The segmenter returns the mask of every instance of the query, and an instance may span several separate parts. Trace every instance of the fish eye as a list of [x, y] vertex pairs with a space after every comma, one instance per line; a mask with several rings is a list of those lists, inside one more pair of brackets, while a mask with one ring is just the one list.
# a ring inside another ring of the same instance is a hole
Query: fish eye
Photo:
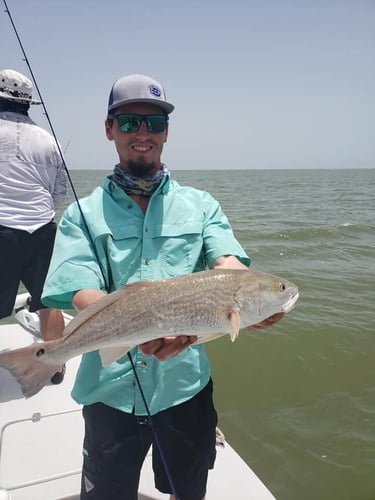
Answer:
[[286, 289], [286, 284], [282, 282], [279, 284], [279, 287], [280, 291], [285, 291]]

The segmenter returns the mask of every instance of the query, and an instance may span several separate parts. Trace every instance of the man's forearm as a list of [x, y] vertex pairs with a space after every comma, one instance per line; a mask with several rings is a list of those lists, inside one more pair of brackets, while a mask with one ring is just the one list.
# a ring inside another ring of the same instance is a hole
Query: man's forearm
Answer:
[[248, 269], [248, 267], [240, 262], [235, 256], [229, 255], [226, 255], [219, 257], [212, 263], [211, 268], [212, 269], [222, 268], [229, 269]]
[[105, 293], [99, 290], [95, 289], [83, 289], [76, 292], [73, 297], [72, 302], [73, 305], [76, 310], [80, 311], [92, 303], [95, 302], [104, 296], [105, 296]]

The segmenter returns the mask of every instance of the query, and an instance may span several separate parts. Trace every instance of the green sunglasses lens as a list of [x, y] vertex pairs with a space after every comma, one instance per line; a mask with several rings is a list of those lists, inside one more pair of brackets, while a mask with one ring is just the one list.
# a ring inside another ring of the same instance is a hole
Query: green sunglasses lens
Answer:
[[166, 126], [167, 118], [163, 115], [150, 115], [146, 117], [145, 118], [146, 122], [148, 131], [152, 133], [159, 133], [164, 131]]
[[123, 132], [128, 133], [135, 132], [139, 130], [141, 123], [141, 119], [135, 115], [123, 114], [119, 114], [121, 115], [116, 115], [116, 118], [118, 122], [120, 130]]
[[118, 122], [120, 130], [125, 133], [133, 133], [138, 131], [141, 125], [142, 121], [145, 121], [147, 129], [150, 133], [159, 133], [164, 131], [166, 126], [167, 121], [167, 117], [164, 115], [147, 115], [125, 114], [114, 115]]

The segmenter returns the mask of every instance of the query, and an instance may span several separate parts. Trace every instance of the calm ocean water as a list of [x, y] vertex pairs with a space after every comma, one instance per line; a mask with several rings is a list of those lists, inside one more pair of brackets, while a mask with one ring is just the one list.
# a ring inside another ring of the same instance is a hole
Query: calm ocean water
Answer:
[[[228, 439], [279, 500], [375, 500], [375, 329], [374, 325], [375, 281], [375, 170], [244, 170], [240, 171], [177, 171], [172, 174], [179, 181], [208, 191], [218, 199], [231, 222], [236, 235], [251, 257], [254, 268], [282, 276], [296, 283], [300, 289], [300, 298], [295, 309], [273, 328], [259, 332], [241, 332], [239, 339], [232, 345], [228, 337], [207, 344], [213, 370], [216, 403], [220, 420], [219, 424]], [[110, 172], [102, 171], [76, 171], [70, 171], [79, 197], [86, 195]], [[233, 492], [238, 499], [241, 492]]]

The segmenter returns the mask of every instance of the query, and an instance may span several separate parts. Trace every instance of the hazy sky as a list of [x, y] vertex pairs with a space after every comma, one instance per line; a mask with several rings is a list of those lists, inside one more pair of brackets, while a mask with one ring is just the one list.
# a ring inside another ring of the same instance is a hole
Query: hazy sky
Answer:
[[[109, 91], [114, 80], [129, 73], [145, 73], [164, 84], [168, 99], [177, 107], [171, 116], [169, 139], [162, 156], [170, 169], [303, 168], [375, 168], [375, 0], [105, 0], [6, 0], [20, 36], [60, 143], [66, 149], [66, 159], [69, 169], [111, 169], [116, 161], [113, 144], [106, 139], [103, 125]], [[0, 15], [1, 66], [29, 74], [4, 6]], [[45, 119], [34, 105], [31, 115], [40, 124], [47, 127]]]

